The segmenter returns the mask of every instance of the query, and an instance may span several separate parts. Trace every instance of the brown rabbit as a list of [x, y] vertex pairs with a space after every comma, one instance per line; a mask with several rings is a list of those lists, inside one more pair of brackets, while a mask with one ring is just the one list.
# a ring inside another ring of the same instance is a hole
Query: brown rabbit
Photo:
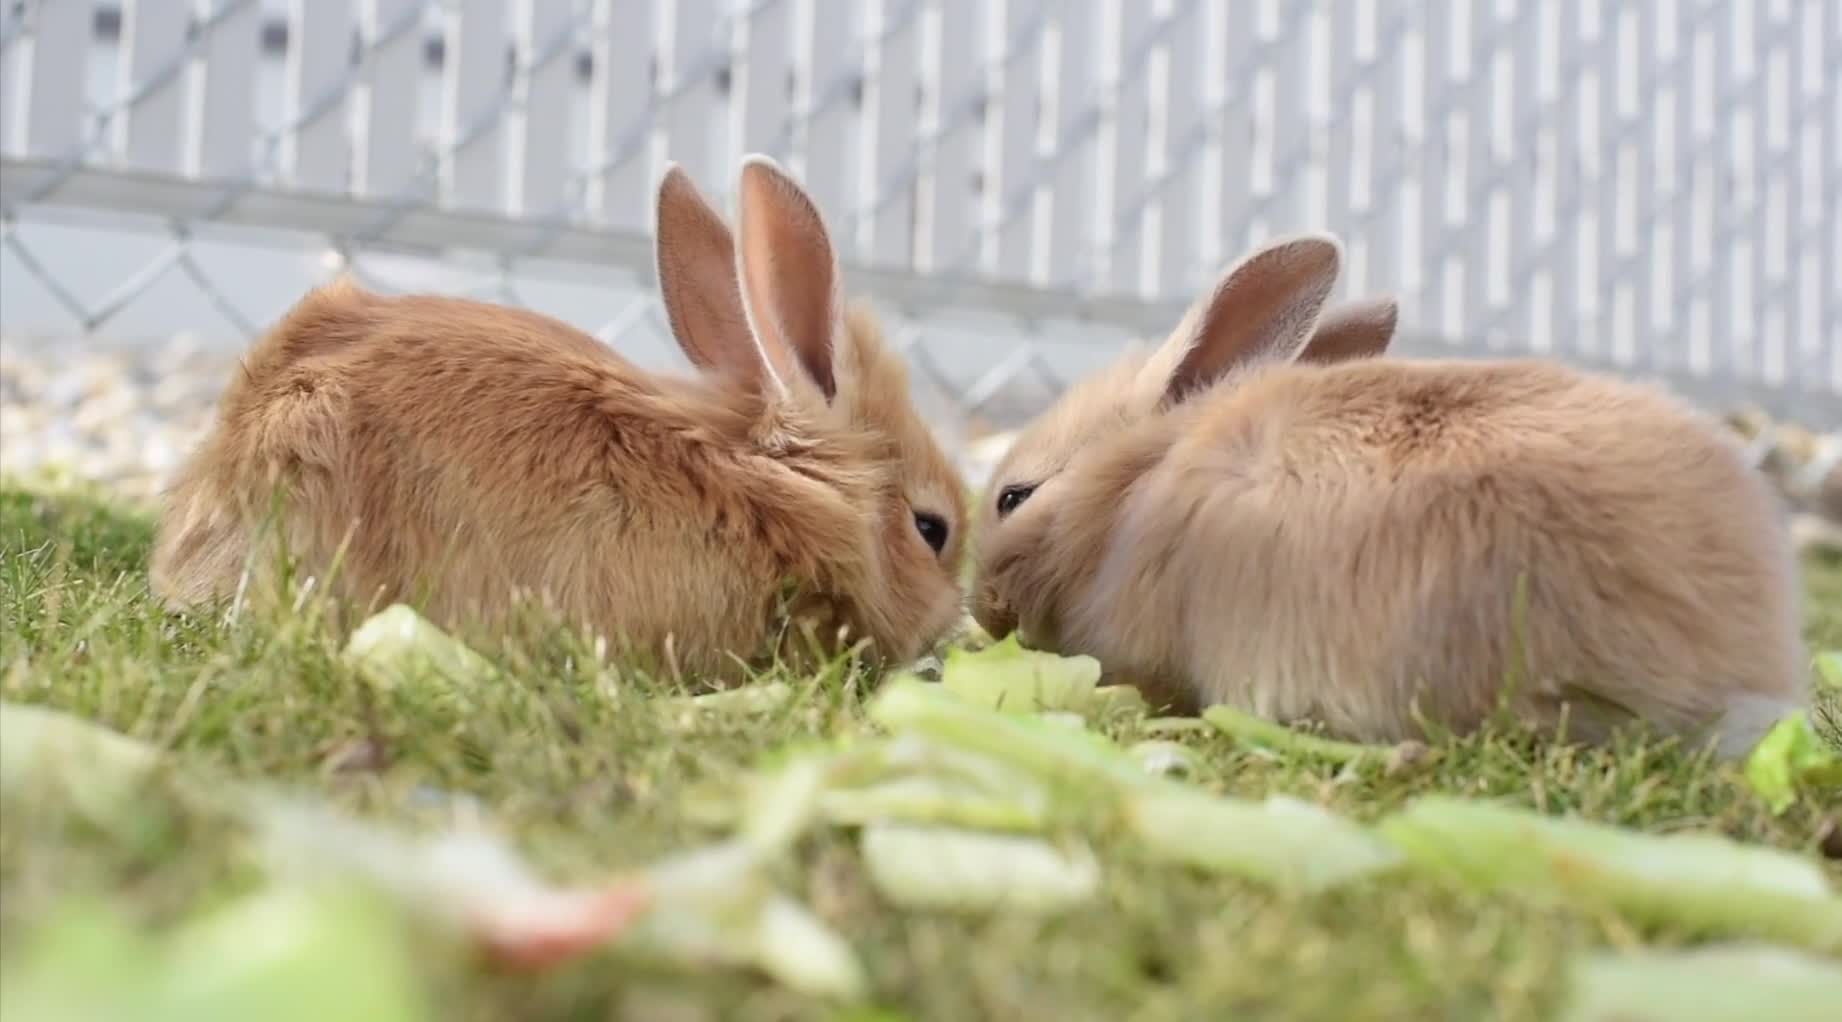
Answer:
[[308, 295], [254, 347], [222, 400], [217, 425], [173, 483], [153, 556], [153, 589], [179, 608], [236, 591], [247, 567], [258, 576], [271, 568], [254, 543], [281, 483], [283, 538], [303, 568], [360, 605], [408, 599], [445, 624], [489, 624], [502, 619], [515, 593], [535, 595], [619, 645], [699, 678], [734, 680], [738, 661], [757, 661], [776, 651], [777, 607], [792, 591], [792, 612], [835, 638], [838, 626], [888, 660], [914, 657], [960, 620], [956, 571], [963, 545], [963, 483], [911, 406], [904, 365], [885, 346], [869, 311], [842, 307], [837, 262], [819, 213], [795, 183], [766, 158], [749, 158], [740, 172], [739, 242], [677, 167], [662, 176], [657, 199], [657, 267], [673, 334], [702, 373], [685, 379], [641, 371], [583, 332], [533, 312], [443, 297], [378, 297], [342, 280]]
[[1399, 740], [1419, 733], [1415, 710], [1451, 729], [1474, 729], [1503, 699], [1523, 717], [1552, 728], [1566, 711], [1570, 735], [1596, 742], [1630, 719], [1689, 735], [1722, 717], [1723, 751], [1736, 752], [1779, 712], [1804, 701], [1807, 665], [1801, 646], [1794, 559], [1768, 487], [1724, 429], [1659, 390], [1538, 361], [1420, 361], [1352, 357], [1381, 351], [1394, 331], [1391, 303], [1362, 302], [1327, 318], [1324, 338], [1312, 334], [1341, 262], [1335, 239], [1307, 236], [1276, 243], [1231, 269], [1161, 348], [1138, 352], [1080, 384], [1024, 432], [994, 474], [979, 521], [974, 617], [996, 637], [1018, 629], [1029, 644], [1088, 655], [1183, 710], [1221, 701], [1278, 720], [1315, 719], [1357, 740]]

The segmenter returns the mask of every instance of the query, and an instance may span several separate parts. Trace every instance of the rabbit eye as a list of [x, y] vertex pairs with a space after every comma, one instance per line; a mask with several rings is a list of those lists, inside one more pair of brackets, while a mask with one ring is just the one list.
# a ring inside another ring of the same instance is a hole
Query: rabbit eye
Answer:
[[1027, 485], [1021, 484], [1006, 487], [1000, 493], [997, 500], [997, 510], [1000, 517], [1007, 516], [1024, 503], [1033, 493], [1036, 485]]
[[914, 519], [917, 531], [934, 553], [939, 554], [944, 548], [948, 540], [949, 530], [947, 523], [940, 516], [923, 512], [915, 512]]

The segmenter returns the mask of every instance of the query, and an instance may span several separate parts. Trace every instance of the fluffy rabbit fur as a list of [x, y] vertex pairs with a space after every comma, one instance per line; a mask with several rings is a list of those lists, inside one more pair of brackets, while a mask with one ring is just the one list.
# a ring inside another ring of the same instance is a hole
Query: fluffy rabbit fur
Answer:
[[960, 620], [957, 574], [964, 534], [963, 485], [911, 405], [904, 366], [885, 346], [870, 313], [841, 304], [838, 266], [819, 213], [794, 182], [765, 158], [750, 158], [741, 169], [737, 239], [676, 167], [662, 177], [657, 202], [657, 265], [674, 336], [701, 371], [695, 379], [646, 373], [582, 332], [533, 312], [437, 296], [378, 297], [343, 279], [307, 296], [251, 350], [223, 399], [216, 426], [171, 486], [151, 569], [154, 591], [171, 606], [188, 607], [235, 591], [247, 567], [257, 578], [272, 567], [258, 545], [279, 483], [281, 536], [302, 568], [359, 605], [407, 599], [441, 622], [477, 625], [502, 621], [516, 594], [540, 597], [564, 616], [671, 670], [719, 682], [739, 676], [738, 663], [781, 653], [783, 607], [829, 642], [842, 630], [888, 660], [914, 657]]
[[974, 617], [996, 637], [1015, 630], [1036, 647], [1098, 656], [1109, 671], [1184, 710], [1221, 701], [1278, 720], [1314, 719], [1357, 740], [1399, 740], [1422, 732], [1416, 714], [1456, 730], [1477, 727], [1502, 700], [1524, 718], [1593, 742], [1632, 719], [1691, 735], [1722, 718], [1723, 750], [1736, 752], [1779, 712], [1806, 697], [1794, 559], [1771, 492], [1723, 429], [1660, 390], [1538, 361], [1413, 361], [1378, 358], [1395, 329], [1392, 301], [1357, 302], [1318, 318], [1339, 271], [1339, 247], [1332, 238], [1305, 236], [1274, 244], [1232, 268], [1167, 341], [1084, 381], [1023, 433], [996, 471], [979, 514]]

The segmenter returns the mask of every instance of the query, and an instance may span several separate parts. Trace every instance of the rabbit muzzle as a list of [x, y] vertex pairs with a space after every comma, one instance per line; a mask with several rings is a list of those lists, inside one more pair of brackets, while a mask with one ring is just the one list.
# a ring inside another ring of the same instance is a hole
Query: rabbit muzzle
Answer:
[[990, 578], [980, 578], [973, 595], [971, 612], [974, 619], [993, 639], [1002, 640], [1016, 630], [1018, 623], [1018, 615], [1009, 602], [999, 591]]

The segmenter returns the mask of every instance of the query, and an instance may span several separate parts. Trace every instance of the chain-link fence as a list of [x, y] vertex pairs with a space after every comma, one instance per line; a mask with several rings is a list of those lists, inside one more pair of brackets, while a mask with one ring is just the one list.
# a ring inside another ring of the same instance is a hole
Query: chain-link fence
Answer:
[[9, 344], [145, 344], [177, 333], [232, 351], [314, 283], [347, 266], [380, 290], [429, 289], [528, 304], [587, 328], [644, 363], [675, 360], [651, 286], [647, 216], [656, 173], [671, 158], [725, 202], [741, 152], [767, 151], [801, 175], [832, 223], [852, 289], [877, 298], [949, 435], [1017, 422], [1132, 334], [1160, 332], [1222, 263], [1275, 232], [1329, 228], [1349, 244], [1348, 293], [1400, 293], [1405, 352], [1538, 353], [1668, 380], [1710, 402], [1754, 402], [1825, 428], [1842, 421], [1842, 5], [1833, 0], [1594, 2], [1586, 0], [1061, 0], [0, 0], [1, 322]]

